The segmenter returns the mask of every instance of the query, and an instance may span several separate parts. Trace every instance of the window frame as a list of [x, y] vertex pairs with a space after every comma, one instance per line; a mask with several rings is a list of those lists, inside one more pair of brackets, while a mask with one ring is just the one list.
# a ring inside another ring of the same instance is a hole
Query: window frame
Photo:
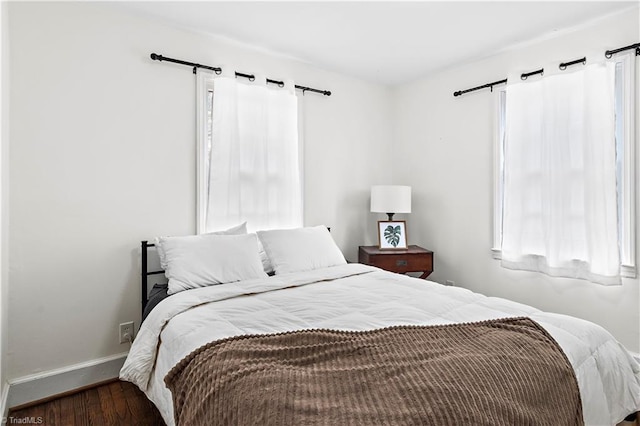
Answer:
[[213, 90], [213, 80], [214, 74], [210, 72], [198, 69], [196, 83], [196, 137], [197, 141], [196, 158], [196, 233], [201, 234], [205, 232], [207, 191], [207, 180], [204, 174], [206, 167], [205, 163], [207, 158], [207, 144], [208, 138], [205, 124], [207, 120], [207, 97], [209, 90]]
[[622, 63], [624, 76], [622, 92], [623, 96], [622, 103], [623, 113], [624, 154], [622, 174], [622, 210], [621, 214], [622, 220], [622, 234], [620, 238], [621, 260], [621, 276], [635, 278], [637, 275], [636, 254], [636, 169], [637, 168], [635, 146], [640, 137], [636, 134], [636, 114], [635, 110], [637, 102], [636, 83], [638, 79], [637, 72], [635, 51], [616, 57], [616, 63]]
[[[623, 120], [624, 150], [622, 173], [622, 188], [620, 192], [622, 209], [620, 216], [622, 220], [619, 240], [620, 254], [620, 272], [622, 277], [633, 278], [637, 277], [636, 252], [636, 160], [635, 141], [639, 140], [636, 112], [637, 95], [635, 91], [636, 83], [640, 78], [636, 64], [636, 54], [632, 53], [620, 55], [615, 59], [616, 64], [621, 63], [623, 68], [622, 109]], [[506, 86], [494, 91], [494, 108], [495, 114], [494, 121], [493, 178], [494, 182], [493, 195], [493, 239], [491, 251], [494, 259], [501, 260], [503, 205], [503, 159], [506, 94]]]
[[493, 141], [494, 139], [493, 178], [494, 182], [493, 201], [493, 234], [492, 255], [494, 259], [501, 260], [502, 234], [503, 208], [503, 156], [505, 115], [506, 87], [502, 87], [494, 92], [494, 109], [495, 113], [494, 134]]

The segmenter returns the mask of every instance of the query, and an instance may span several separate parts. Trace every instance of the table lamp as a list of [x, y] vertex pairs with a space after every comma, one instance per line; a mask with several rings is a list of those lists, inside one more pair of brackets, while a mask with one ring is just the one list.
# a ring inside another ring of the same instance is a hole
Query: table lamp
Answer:
[[376, 185], [371, 187], [371, 198], [370, 211], [374, 213], [387, 213], [389, 221], [392, 221], [395, 213], [411, 213], [411, 186], [391, 185]]

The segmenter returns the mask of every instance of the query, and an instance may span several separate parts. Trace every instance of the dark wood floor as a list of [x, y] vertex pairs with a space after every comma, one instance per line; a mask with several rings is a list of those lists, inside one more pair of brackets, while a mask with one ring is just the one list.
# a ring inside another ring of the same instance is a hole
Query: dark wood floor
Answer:
[[[115, 381], [103, 385], [22, 409], [9, 411], [9, 416], [18, 419], [28, 418], [26, 422], [22, 421], [21, 424], [39, 424], [45, 426], [107, 425], [164, 426], [165, 424], [156, 408], [136, 386], [127, 382]], [[11, 419], [8, 419], [7, 424], [11, 424]]]
[[[114, 425], [119, 426], [166, 426], [156, 408], [136, 386], [128, 382], [116, 381], [58, 398], [39, 404], [16, 410], [10, 409], [7, 424], [31, 424], [47, 426], [83, 426], [87, 425], [106, 426]], [[640, 426], [640, 415], [635, 422], [622, 422], [617, 426]]]

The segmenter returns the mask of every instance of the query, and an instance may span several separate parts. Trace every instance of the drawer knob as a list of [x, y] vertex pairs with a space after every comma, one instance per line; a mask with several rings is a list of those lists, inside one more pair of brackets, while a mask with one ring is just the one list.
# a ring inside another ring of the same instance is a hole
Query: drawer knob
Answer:
[[396, 266], [407, 266], [407, 260], [397, 260], [396, 262]]

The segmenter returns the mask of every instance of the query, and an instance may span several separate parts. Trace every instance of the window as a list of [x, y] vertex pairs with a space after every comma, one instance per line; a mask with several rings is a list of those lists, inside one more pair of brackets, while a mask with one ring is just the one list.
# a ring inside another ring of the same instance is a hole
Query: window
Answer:
[[265, 229], [298, 227], [302, 225], [301, 177], [297, 98], [292, 87], [267, 86], [266, 83], [240, 81], [233, 77], [215, 76], [207, 72], [199, 72], [197, 83], [197, 129], [198, 133], [197, 186], [197, 232], [202, 233], [231, 227], [245, 221], [250, 231]]
[[[615, 62], [615, 90], [614, 101], [615, 115], [613, 127], [615, 131], [615, 171], [615, 215], [617, 231], [617, 247], [619, 251], [619, 268], [621, 276], [632, 277], [636, 276], [635, 253], [635, 217], [634, 202], [635, 198], [634, 105], [635, 56], [625, 55], [617, 58]], [[506, 212], [505, 197], [505, 141], [507, 134], [507, 90], [503, 89], [497, 92], [496, 100], [497, 104], [495, 145], [494, 154], [494, 241], [492, 250], [495, 258], [504, 260], [504, 239], [505, 213], [513, 214], [513, 210]], [[578, 197], [567, 210], [567, 214], [579, 215], [568, 219], [570, 226], [580, 222], [581, 211], [574, 206], [584, 204]], [[532, 209], [523, 208], [519, 214], [523, 229], [527, 227], [528, 215], [537, 215]], [[553, 273], [543, 268], [538, 269], [525, 267], [515, 269], [539, 270], [554, 275], [589, 279], [588, 277]], [[572, 179], [571, 170], [573, 166], [569, 161], [563, 164], [566, 179]], [[547, 178], [543, 175], [529, 176], [533, 180]], [[530, 190], [529, 187], [521, 186], [522, 192]], [[574, 253], [574, 260], [582, 258], [579, 254]], [[540, 172], [534, 166], [530, 172], [535, 173]], [[528, 247], [533, 255], [537, 251]], [[554, 109], [555, 115], [562, 109]], [[533, 199], [539, 194], [534, 191]], [[550, 121], [548, 114], [545, 123]], [[579, 171], [573, 174], [581, 175]], [[538, 204], [537, 199], [532, 204]], [[546, 227], [544, 232], [550, 231]], [[530, 102], [527, 108], [531, 107]]]

